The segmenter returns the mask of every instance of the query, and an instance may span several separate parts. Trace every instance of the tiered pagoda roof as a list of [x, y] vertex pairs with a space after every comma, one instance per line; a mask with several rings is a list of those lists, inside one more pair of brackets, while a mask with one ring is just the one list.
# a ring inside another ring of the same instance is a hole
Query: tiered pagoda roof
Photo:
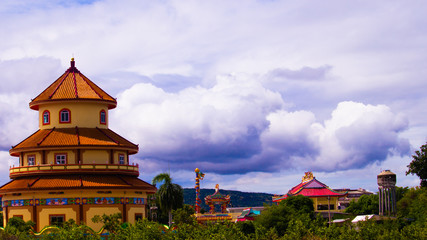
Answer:
[[80, 72], [75, 66], [74, 58], [71, 62], [71, 67], [66, 70], [64, 74], [63, 74], [47, 88], [29, 103], [31, 109], [38, 110], [40, 105], [48, 102], [57, 101], [100, 101], [108, 103], [108, 108], [111, 109], [115, 108], [117, 104], [116, 100], [104, 91]]
[[113, 148], [118, 147], [128, 149], [130, 154], [138, 153], [138, 146], [125, 139], [110, 129], [92, 128], [82, 128], [76, 127], [74, 128], [64, 128], [40, 129], [34, 133], [29, 137], [10, 149], [10, 154], [13, 156], [19, 156], [19, 151], [27, 150], [50, 147], [48, 148], [78, 147], [80, 148], [85, 146], [92, 147], [96, 147], [96, 146]]
[[120, 189], [137, 188], [140, 190], [147, 190], [153, 193], [157, 190], [153, 185], [147, 183], [135, 177], [128, 176], [114, 175], [62, 175], [60, 176], [42, 176], [44, 177], [37, 176], [21, 178], [11, 181], [0, 188], [2, 192], [12, 191], [21, 192], [27, 191], [50, 190], [79, 189], [89, 189], [93, 188], [100, 189], [104, 188], [109, 189]]

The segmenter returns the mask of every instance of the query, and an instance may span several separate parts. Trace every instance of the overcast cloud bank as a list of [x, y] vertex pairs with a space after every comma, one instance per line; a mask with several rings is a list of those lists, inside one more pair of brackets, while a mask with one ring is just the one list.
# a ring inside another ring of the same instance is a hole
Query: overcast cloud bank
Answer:
[[141, 151], [130, 159], [141, 164], [142, 179], [149, 181], [157, 173], [170, 170], [173, 176], [186, 187], [193, 185], [194, 167], [208, 173], [204, 187], [213, 187], [216, 182], [229, 189], [276, 192], [284, 192], [297, 183], [305, 171], [312, 170], [320, 180], [334, 187], [365, 187], [375, 191], [377, 174], [383, 169], [390, 169], [398, 174], [398, 185], [417, 185], [416, 177], [404, 175], [411, 153], [427, 140], [427, 99], [426, 68], [427, 56], [426, 5], [423, 1], [399, 2], [285, 1], [138, 1], [134, 0], [114, 1], [19, 1], [0, 2], [0, 33], [3, 37], [0, 48], [0, 154], [2, 182], [8, 181], [6, 163], [17, 164], [17, 159], [8, 156], [7, 150], [37, 130], [37, 113], [28, 108], [28, 103], [68, 68], [70, 59], [74, 54], [77, 68], [118, 100], [118, 107], [110, 112], [110, 128], [140, 146]]

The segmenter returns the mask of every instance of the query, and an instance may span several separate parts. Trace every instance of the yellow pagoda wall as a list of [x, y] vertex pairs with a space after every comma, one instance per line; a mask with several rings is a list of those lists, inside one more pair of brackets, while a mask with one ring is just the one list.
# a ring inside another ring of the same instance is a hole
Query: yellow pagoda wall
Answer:
[[[24, 165], [28, 165], [28, 156], [35, 156], [35, 165], [41, 165], [42, 163], [42, 154], [39, 152], [25, 152], [27, 153], [23, 153], [23, 161]], [[20, 161], [21, 162], [22, 162], [21, 158]]]
[[103, 225], [102, 223], [93, 223], [91, 219], [95, 216], [98, 215], [102, 216], [104, 214], [108, 215], [118, 213], [122, 213], [122, 209], [123, 209], [122, 205], [118, 205], [98, 206], [93, 206], [88, 205], [84, 206], [84, 219], [86, 219], [85, 223], [95, 231], [99, 231]]
[[83, 164], [108, 164], [110, 161], [110, 155], [109, 151], [105, 150], [83, 150], [82, 153]]
[[[59, 128], [68, 128], [77, 126], [81, 128], [96, 128], [94, 127], [103, 128], [108, 128], [108, 108], [106, 104], [97, 102], [92, 103], [88, 102], [76, 102], [72, 103], [62, 102], [40, 105], [39, 110], [39, 129], [50, 129], [54, 127]], [[59, 123], [59, 113], [62, 109], [66, 109], [70, 110], [71, 114], [71, 123]], [[43, 112], [47, 109], [50, 113], [50, 124], [43, 125]], [[100, 111], [103, 110], [106, 112], [106, 124], [100, 124]]]
[[[113, 189], [91, 189], [89, 190], [55, 190], [31, 192], [22, 192], [19, 196], [9, 193], [3, 195], [3, 201], [18, 200], [30, 200], [34, 203], [43, 199], [79, 198], [80, 204], [76, 204], [60, 205], [14, 206], [9, 206], [4, 208], [4, 224], [6, 224], [6, 215], [9, 219], [15, 216], [22, 216], [24, 221], [31, 221], [37, 222], [36, 229], [37, 232], [49, 225], [49, 215], [64, 215], [64, 221], [72, 219], [79, 223], [82, 217], [84, 223], [96, 231], [100, 230], [102, 223], [92, 223], [92, 218], [97, 215], [121, 213], [127, 222], [135, 224], [135, 214], [141, 214], [144, 219], [147, 215], [146, 210], [147, 193], [143, 191], [126, 189], [121, 190]], [[121, 204], [82, 204], [83, 198], [144, 198], [144, 204], [123, 203]], [[37, 220], [33, 219], [34, 215], [33, 211], [36, 211]]]
[[64, 221], [69, 221], [67, 220], [74, 219], [77, 223], [78, 215], [77, 217], [78, 211], [78, 205], [68, 205], [66, 206], [37, 206], [38, 215], [37, 213], [38, 218], [37, 231], [40, 231], [43, 227], [51, 225], [50, 224], [49, 220], [50, 222], [49, 216], [52, 215], [64, 215]]
[[[22, 218], [25, 222], [26, 221], [32, 220], [32, 210], [30, 206], [23, 206], [21, 207], [16, 207], [12, 209], [9, 210], [8, 214], [9, 218], [11, 218], [17, 216], [22, 216]], [[4, 218], [4, 225], [2, 226], [5, 226], [5, 215]]]
[[146, 206], [142, 207], [138, 205], [127, 205], [127, 219], [129, 223], [134, 224], [135, 224], [135, 215], [138, 214], [142, 214], [143, 219], [144, 218], [148, 217], [146, 215], [146, 211], [145, 207]]
[[[110, 150], [91, 150], [81, 150], [81, 158], [82, 164], [110, 164]], [[55, 154], [67, 154], [67, 164], [78, 164], [77, 159], [77, 151], [73, 150], [56, 150], [54, 151], [46, 151], [46, 164], [55, 164]], [[39, 152], [26, 152], [28, 153], [23, 153], [22, 157], [23, 161], [23, 166], [28, 166], [28, 156], [35, 156], [35, 165], [42, 165], [42, 154]], [[113, 164], [119, 164], [119, 155], [123, 155], [125, 160], [123, 164], [129, 164], [128, 156], [126, 151], [113, 151]], [[20, 164], [22, 161], [20, 158]]]
[[124, 151], [114, 151], [114, 164], [119, 164], [119, 155], [124, 155], [125, 162], [123, 163], [127, 164], [129, 163], [127, 153]]
[[329, 209], [332, 211], [339, 211], [338, 208], [338, 198], [336, 197], [330, 197], [329, 202], [327, 197], [320, 197], [316, 198], [312, 198], [312, 199], [314, 203], [314, 210], [320, 212], [326, 212], [329, 210], [318, 210], [318, 205], [326, 205], [331, 204], [329, 205], [334, 205], [334, 209]]
[[56, 164], [55, 161], [55, 154], [67, 154], [67, 164], [76, 164], [76, 154], [74, 151], [70, 150], [59, 150], [57, 151], [48, 151], [47, 154], [47, 164]]

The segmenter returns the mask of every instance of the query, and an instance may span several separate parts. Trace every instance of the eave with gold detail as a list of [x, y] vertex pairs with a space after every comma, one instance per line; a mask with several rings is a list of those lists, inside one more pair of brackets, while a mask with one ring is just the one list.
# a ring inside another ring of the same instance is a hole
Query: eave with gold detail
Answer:
[[30, 108], [34, 110], [38, 110], [40, 105], [47, 104], [54, 102], [56, 103], [61, 102], [82, 102], [80, 101], [89, 102], [102, 102], [107, 104], [109, 109], [112, 109], [116, 107], [117, 103], [116, 99], [112, 97], [81, 73], [75, 66], [74, 58], [72, 59], [70, 68], [47, 88], [29, 103]]
[[86, 149], [84, 148], [93, 149], [116, 149], [128, 151], [130, 155], [138, 152], [138, 146], [132, 143], [111, 130], [110, 129], [92, 128], [82, 128], [76, 127], [74, 128], [56, 128], [39, 130], [17, 145], [12, 147], [9, 152], [13, 156], [19, 156], [19, 153], [37, 150], [60, 149], [66, 148], [69, 149]]

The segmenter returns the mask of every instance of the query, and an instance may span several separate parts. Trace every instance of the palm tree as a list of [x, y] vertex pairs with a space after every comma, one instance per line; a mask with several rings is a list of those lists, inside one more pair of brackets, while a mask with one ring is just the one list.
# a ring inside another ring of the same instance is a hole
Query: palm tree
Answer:
[[169, 223], [170, 227], [172, 223], [172, 210], [183, 207], [183, 190], [181, 186], [177, 184], [172, 183], [172, 179], [168, 173], [161, 173], [153, 178], [152, 183], [154, 186], [158, 183], [163, 182], [163, 183], [158, 190], [156, 194], [160, 204], [160, 208], [168, 211]]

